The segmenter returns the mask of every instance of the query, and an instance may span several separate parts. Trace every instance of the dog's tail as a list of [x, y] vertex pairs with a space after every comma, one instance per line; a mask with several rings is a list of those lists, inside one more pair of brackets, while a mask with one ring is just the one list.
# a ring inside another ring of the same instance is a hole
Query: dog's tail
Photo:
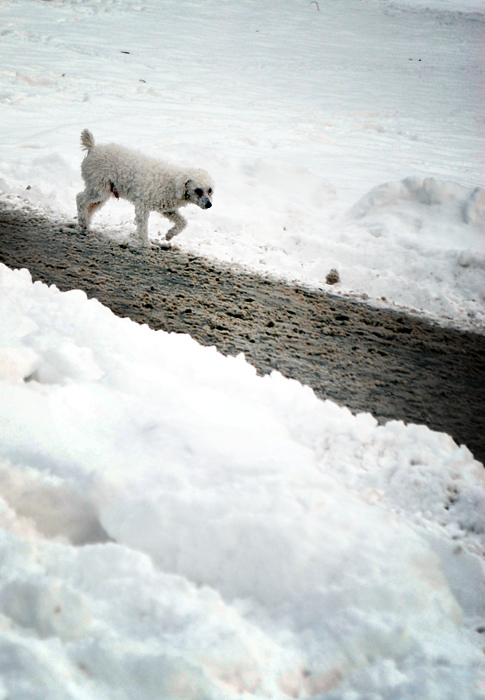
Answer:
[[89, 152], [95, 146], [95, 142], [94, 137], [88, 129], [84, 129], [81, 134], [81, 145], [83, 149]]

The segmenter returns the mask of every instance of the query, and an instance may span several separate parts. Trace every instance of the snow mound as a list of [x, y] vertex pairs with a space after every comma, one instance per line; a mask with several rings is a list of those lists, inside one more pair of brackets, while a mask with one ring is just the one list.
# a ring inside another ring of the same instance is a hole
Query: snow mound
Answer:
[[[346, 242], [353, 242], [354, 250], [348, 253], [348, 271], [341, 265], [341, 277], [344, 281], [349, 274], [354, 290], [365, 292], [370, 298], [387, 300], [408, 308], [427, 312], [431, 317], [444, 319], [461, 318], [462, 322], [470, 321], [474, 327], [483, 329], [485, 321], [485, 190], [478, 188], [468, 188], [455, 183], [429, 178], [408, 177], [402, 180], [384, 183], [372, 189], [353, 205], [344, 217], [342, 237]], [[365, 261], [366, 270], [359, 270], [358, 256]]]
[[[471, 224], [485, 223], [485, 190], [479, 187], [472, 189], [450, 182], [441, 181], [431, 177], [427, 178], [409, 177], [400, 181], [385, 183], [374, 188], [354, 205], [349, 212], [349, 216], [359, 220], [384, 210], [392, 211], [395, 216], [399, 216], [403, 203], [416, 203], [416, 211], [420, 211], [419, 205], [430, 207], [442, 207], [444, 217], [452, 213], [452, 218]], [[414, 226], [419, 227], [423, 223], [417, 219]]]
[[16, 354], [33, 351], [33, 362], [21, 361], [0, 378], [0, 643], [5, 691], [15, 695], [42, 687], [66, 699], [74, 687], [85, 699], [125, 697], [123, 687], [144, 698], [171, 698], [308, 697], [356, 697], [371, 690], [378, 697], [406, 697], [425, 684], [432, 698], [452, 687], [455, 697], [478, 698], [472, 691], [483, 656], [476, 627], [483, 623], [484, 598], [485, 494], [483, 470], [465, 447], [458, 448], [449, 436], [396, 421], [380, 427], [370, 415], [355, 415], [276, 373], [261, 379], [242, 357], [227, 358], [185, 336], [154, 331], [121, 318], [79, 292], [63, 292], [32, 281], [26, 269], [16, 273], [1, 265], [2, 341], [14, 366]]

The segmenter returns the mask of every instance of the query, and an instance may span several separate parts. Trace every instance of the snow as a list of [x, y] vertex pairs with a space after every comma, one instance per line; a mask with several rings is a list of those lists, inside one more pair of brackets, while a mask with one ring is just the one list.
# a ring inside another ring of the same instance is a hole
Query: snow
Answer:
[[408, 698], [482, 698], [485, 691], [480, 633], [485, 605], [485, 474], [466, 448], [425, 427], [394, 422], [381, 426], [368, 414], [353, 415], [348, 409], [317, 399], [311, 390], [276, 373], [261, 379], [243, 357], [227, 358], [184, 335], [156, 332], [115, 315], [80, 291], [63, 292], [31, 280], [29, 273], [0, 267], [2, 331], [0, 358], [0, 496], [0, 593], [3, 697], [42, 698], [238, 698], [243, 697]]
[[[117, 316], [78, 289], [65, 293], [0, 265], [0, 700], [79, 700], [293, 698], [336, 700], [478, 700], [485, 697], [483, 638], [485, 627], [485, 477], [482, 465], [447, 435], [397, 421], [379, 426], [370, 414], [355, 415], [277, 373], [261, 378], [242, 356], [229, 359], [183, 335], [156, 332]], [[332, 266], [340, 271], [339, 292], [411, 308], [449, 324], [479, 328], [483, 321], [484, 191], [481, 187], [483, 147], [479, 107], [482, 8], [472, 0], [373, 2], [261, 2], [110, 0], [4, 0], [0, 8], [1, 197], [17, 207], [24, 203], [73, 220], [75, 195], [81, 188], [79, 134], [87, 126], [99, 141], [117, 141], [154, 155], [207, 168], [219, 185], [211, 211], [188, 210], [189, 226], [176, 241], [181, 248], [320, 287]], [[114, 200], [97, 218], [100, 234], [122, 241], [133, 231], [132, 208]], [[162, 220], [152, 215], [151, 234], [155, 239]]]
[[[117, 142], [160, 158], [207, 169], [216, 180], [216, 197], [210, 213], [188, 207], [189, 225], [175, 244], [186, 250], [320, 288], [331, 268], [338, 269], [341, 281], [332, 291], [407, 308], [455, 326], [484, 329], [485, 258], [483, 90], [483, 5], [481, 0], [357, 0], [310, 2], [305, 0], [206, 2], [135, 0], [4, 0], [2, 7], [0, 93], [3, 128], [0, 143], [0, 196], [17, 205], [24, 201], [72, 221], [75, 216], [75, 195], [81, 190], [79, 134], [88, 127], [99, 142]], [[133, 206], [113, 200], [94, 219], [98, 231], [123, 242], [134, 231]], [[369, 207], [365, 215], [355, 216], [357, 202], [373, 199], [376, 187], [389, 192], [385, 202]], [[168, 225], [160, 216], [151, 215], [150, 236], [164, 235]], [[438, 197], [423, 197], [428, 182]]]

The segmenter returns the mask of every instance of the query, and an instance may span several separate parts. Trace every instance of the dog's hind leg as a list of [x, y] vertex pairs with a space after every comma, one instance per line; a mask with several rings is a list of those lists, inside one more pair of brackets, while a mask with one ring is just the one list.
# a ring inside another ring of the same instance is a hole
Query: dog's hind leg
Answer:
[[78, 225], [83, 229], [88, 231], [91, 219], [96, 210], [100, 208], [104, 205], [108, 198], [108, 196], [97, 193], [87, 192], [86, 190], [78, 194], [76, 198], [78, 215]]
[[172, 212], [163, 212], [163, 216], [171, 221], [174, 225], [166, 234], [165, 238], [168, 242], [175, 236], [177, 235], [186, 227], [187, 223], [186, 219], [180, 215], [178, 211], [174, 211]]
[[78, 225], [84, 230], [88, 230], [89, 226], [88, 205], [88, 201], [86, 197], [85, 192], [81, 192], [76, 196], [77, 210], [78, 214], [77, 217], [78, 221]]

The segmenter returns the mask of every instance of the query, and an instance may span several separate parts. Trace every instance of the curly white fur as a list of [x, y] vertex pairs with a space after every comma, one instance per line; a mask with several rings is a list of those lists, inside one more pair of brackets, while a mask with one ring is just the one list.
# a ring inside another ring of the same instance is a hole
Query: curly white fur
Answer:
[[130, 201], [135, 207], [135, 221], [141, 245], [150, 246], [148, 235], [148, 216], [151, 211], [158, 212], [175, 224], [166, 234], [166, 241], [170, 240], [184, 229], [187, 222], [177, 210], [191, 202], [203, 209], [212, 207], [213, 181], [205, 170], [197, 169], [186, 169], [162, 162], [116, 144], [96, 145], [92, 133], [86, 129], [81, 133], [81, 145], [87, 152], [81, 167], [82, 176], [85, 183], [85, 190], [77, 195], [78, 222], [82, 229], [88, 230], [92, 215], [112, 196]]

